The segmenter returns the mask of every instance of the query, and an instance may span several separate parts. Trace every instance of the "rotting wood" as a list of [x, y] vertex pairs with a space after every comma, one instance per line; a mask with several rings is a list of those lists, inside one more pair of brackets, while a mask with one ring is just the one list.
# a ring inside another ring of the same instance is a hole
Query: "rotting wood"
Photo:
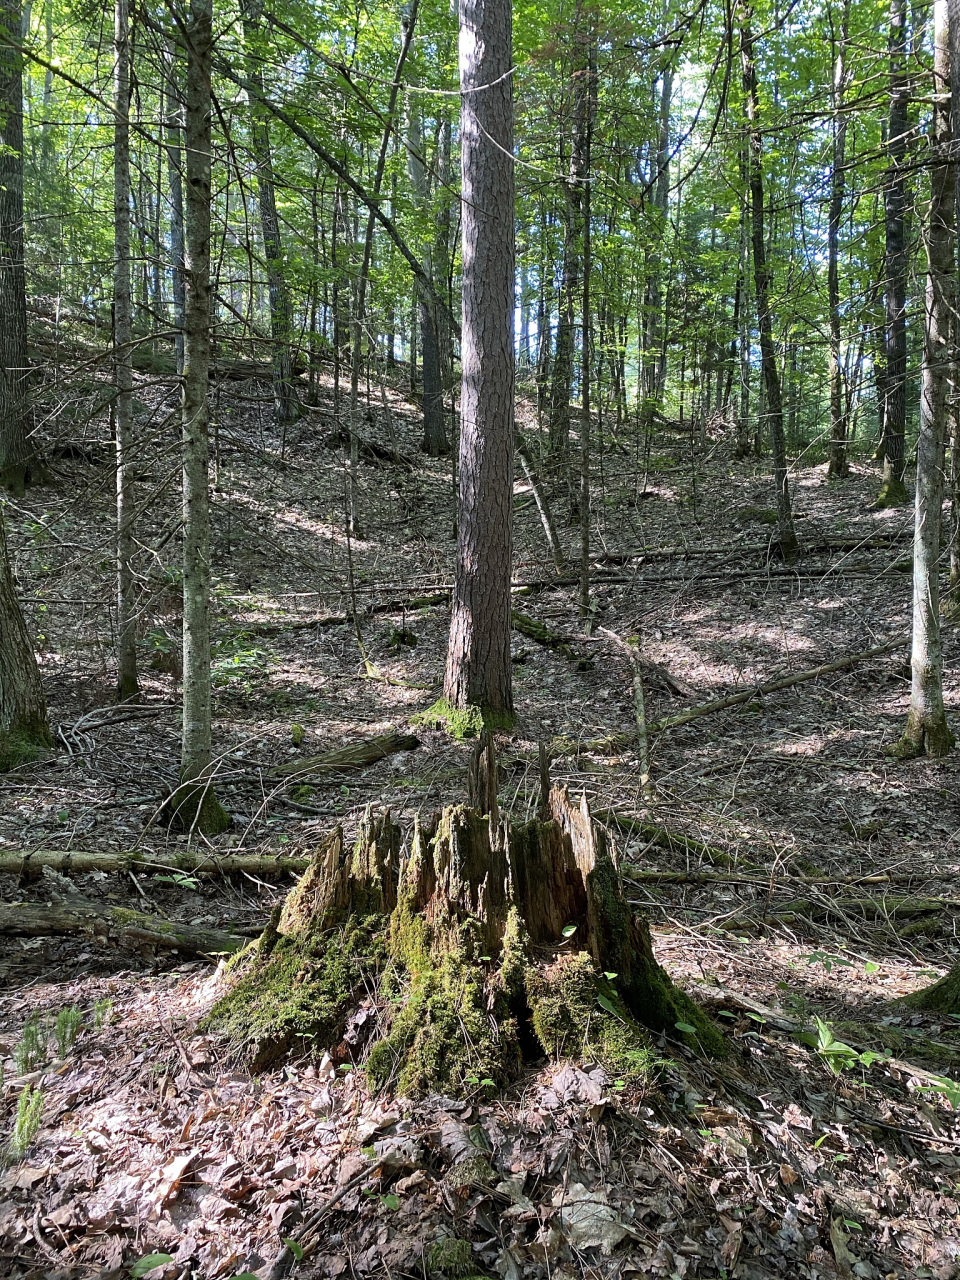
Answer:
[[[384, 463], [396, 466], [410, 472], [416, 469], [418, 464], [414, 458], [391, 447], [383, 445], [367, 437], [357, 435], [356, 439], [360, 456], [373, 463]], [[320, 443], [329, 448], [336, 448], [349, 443], [350, 435], [344, 427], [329, 432], [320, 439]]]
[[172, 850], [161, 855], [140, 850], [115, 853], [83, 851], [40, 850], [0, 851], [0, 873], [13, 874], [27, 878], [46, 867], [64, 874], [82, 874], [94, 871], [122, 873], [134, 870], [146, 873], [188, 872], [198, 874], [247, 874], [265, 876], [302, 873], [310, 864], [312, 857], [294, 857], [286, 855], [242, 854], [213, 855], [189, 850]]
[[30, 903], [0, 904], [0, 934], [11, 936], [40, 936], [68, 935], [91, 936], [119, 946], [152, 946], [191, 955], [212, 955], [236, 952], [248, 943], [246, 939], [223, 931], [176, 922], [130, 909], [91, 903], [79, 899], [44, 905]]
[[294, 761], [274, 767], [267, 772], [267, 776], [275, 778], [292, 778], [308, 774], [328, 774], [362, 769], [376, 763], [396, 752], [416, 749], [420, 744], [418, 739], [412, 735], [402, 733], [396, 729], [392, 729], [387, 733], [368, 740], [342, 747], [315, 757]]
[[713, 865], [734, 866], [734, 861], [731, 855], [720, 849], [682, 833], [673, 832], [662, 826], [612, 809], [597, 809], [594, 814], [595, 819], [607, 825], [617, 827], [622, 831], [640, 834], [651, 845], [673, 852], [679, 852], [705, 861]]
[[544, 624], [517, 610], [511, 610], [511, 627], [522, 635], [545, 647], [550, 648], [574, 664], [578, 670], [590, 670], [593, 665], [591, 661], [578, 656], [572, 646], [571, 639], [553, 632]]

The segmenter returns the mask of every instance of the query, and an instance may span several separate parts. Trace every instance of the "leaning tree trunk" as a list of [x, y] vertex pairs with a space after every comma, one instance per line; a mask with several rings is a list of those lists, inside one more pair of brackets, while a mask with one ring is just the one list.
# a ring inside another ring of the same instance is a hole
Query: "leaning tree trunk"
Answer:
[[230, 820], [213, 793], [211, 773], [210, 593], [209, 426], [208, 384], [210, 352], [211, 107], [212, 0], [192, 0], [189, 25], [186, 32], [187, 54], [185, 153], [186, 157], [185, 210], [185, 316], [182, 397], [183, 515], [183, 708], [180, 784], [167, 802], [166, 811], [173, 823], [181, 829], [211, 835], [226, 829]]
[[673, 984], [654, 958], [648, 926], [626, 903], [606, 830], [592, 822], [586, 803], [572, 805], [565, 789], [550, 790], [545, 818], [519, 825], [500, 818], [494, 796], [496, 763], [488, 742], [476, 753], [472, 792], [484, 808], [455, 806], [415, 827], [406, 855], [400, 831], [388, 817], [365, 819], [354, 850], [347, 850], [339, 830], [329, 838], [262, 936], [237, 961], [208, 1022], [225, 1032], [257, 1070], [293, 1050], [326, 1049], [336, 1061], [364, 1061], [372, 1084], [407, 1094], [500, 1087], [519, 1075], [526, 1056], [587, 1057], [619, 1075], [642, 1079], [655, 1065], [648, 1030], [658, 1031], [704, 1052], [723, 1053], [723, 1038], [697, 1006]]
[[4, 521], [0, 513], [0, 770], [8, 769], [35, 758], [42, 749], [51, 745], [46, 706], [33, 646], [29, 639], [15, 590], [6, 544]]
[[909, 265], [909, 248], [906, 235], [906, 216], [905, 165], [908, 126], [909, 79], [906, 70], [906, 0], [891, 0], [889, 46], [890, 70], [890, 100], [887, 137], [888, 168], [884, 188], [885, 229], [885, 311], [883, 388], [883, 479], [877, 501], [878, 507], [895, 507], [907, 502], [907, 492], [904, 483], [907, 361], [906, 294]]
[[770, 299], [771, 280], [766, 255], [762, 162], [763, 134], [759, 119], [759, 97], [751, 23], [752, 11], [749, 3], [740, 0], [740, 37], [742, 76], [749, 130], [749, 185], [755, 293], [763, 382], [773, 459], [777, 509], [779, 551], [785, 560], [795, 559], [798, 551], [798, 544], [793, 522], [786, 459], [780, 374], [777, 368]]
[[905, 731], [892, 753], [904, 759], [924, 754], [937, 757], [947, 754], [955, 743], [945, 717], [942, 683], [943, 665], [940, 626], [940, 563], [946, 427], [957, 366], [954, 317], [957, 294], [955, 274], [955, 191], [957, 164], [952, 158], [949, 106], [950, 62], [946, 0], [937, 0], [934, 9], [934, 102], [932, 126], [933, 156], [927, 234], [927, 274], [920, 426], [918, 442], [913, 567], [913, 624], [911, 701]]
[[462, 217], [462, 373], [457, 556], [442, 710], [458, 717], [474, 713], [491, 727], [513, 723], [510, 641], [514, 416], [514, 194], [512, 64], [512, 12], [509, 0], [461, 0], [460, 23]]

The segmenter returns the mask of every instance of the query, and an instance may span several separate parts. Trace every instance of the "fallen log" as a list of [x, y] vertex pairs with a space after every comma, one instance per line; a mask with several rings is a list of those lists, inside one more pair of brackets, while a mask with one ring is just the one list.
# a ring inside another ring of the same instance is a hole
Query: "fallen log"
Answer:
[[648, 725], [648, 733], [659, 732], [686, 724], [694, 720], [750, 701], [764, 694], [778, 691], [849, 668], [860, 662], [908, 647], [912, 639], [911, 633], [902, 633], [884, 644], [789, 676], [772, 679], [735, 694], [720, 698]]
[[110, 853], [89, 851], [33, 850], [0, 850], [0, 873], [30, 877], [31, 873], [48, 867], [62, 874], [92, 872], [122, 873], [134, 870], [148, 874], [178, 872], [227, 875], [244, 873], [261, 876], [302, 873], [310, 864], [312, 858], [283, 855], [243, 854], [214, 855], [192, 851], [174, 851], [160, 855], [139, 850]]
[[136, 946], [149, 945], [190, 955], [212, 955], [236, 952], [246, 945], [247, 939], [219, 930], [179, 923], [126, 908], [96, 904], [79, 899], [44, 905], [32, 903], [0, 904], [0, 934], [11, 936], [31, 936], [76, 935], [93, 937], [119, 946]]
[[361, 769], [375, 763], [396, 752], [416, 749], [420, 744], [416, 737], [392, 729], [387, 733], [366, 741], [348, 745], [315, 757], [293, 761], [275, 767], [268, 771], [267, 776], [277, 778], [293, 778], [308, 774], [328, 774]]

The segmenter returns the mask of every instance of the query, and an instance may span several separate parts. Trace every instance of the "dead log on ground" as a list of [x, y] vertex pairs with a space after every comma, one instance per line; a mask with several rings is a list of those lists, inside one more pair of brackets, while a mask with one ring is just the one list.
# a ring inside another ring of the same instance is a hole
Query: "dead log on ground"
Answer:
[[236, 952], [248, 943], [246, 939], [218, 930], [175, 922], [129, 909], [74, 900], [67, 900], [47, 905], [30, 903], [0, 904], [0, 935], [38, 937], [58, 935], [90, 936], [122, 947], [149, 945], [190, 955], [212, 955]]
[[311, 858], [280, 855], [246, 854], [214, 855], [191, 850], [173, 851], [157, 854], [138, 850], [116, 853], [87, 851], [36, 850], [20, 851], [0, 850], [0, 873], [14, 874], [29, 879], [46, 867], [63, 874], [82, 874], [94, 871], [120, 874], [131, 871], [153, 874], [180, 872], [227, 875], [244, 873], [261, 876], [302, 873], [310, 864]]
[[387, 733], [374, 738], [330, 751], [319, 756], [290, 762], [270, 769], [267, 776], [277, 778], [292, 778], [307, 774], [329, 774], [362, 769], [376, 763], [396, 752], [416, 749], [420, 744], [416, 737], [392, 729]]

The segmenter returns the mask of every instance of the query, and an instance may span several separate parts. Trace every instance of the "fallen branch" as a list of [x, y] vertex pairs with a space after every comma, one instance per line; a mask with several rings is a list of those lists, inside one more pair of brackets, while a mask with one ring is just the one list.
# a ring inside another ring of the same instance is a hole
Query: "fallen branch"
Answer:
[[247, 854], [214, 855], [189, 851], [176, 851], [162, 857], [141, 851], [114, 853], [50, 850], [16, 851], [0, 851], [0, 872], [29, 878], [32, 872], [48, 867], [63, 874], [92, 872], [123, 873], [134, 870], [150, 873], [186, 872], [224, 875], [244, 873], [260, 876], [267, 876], [303, 872], [310, 864], [311, 858], [279, 855]]
[[648, 796], [651, 791], [649, 750], [645, 698], [643, 686], [642, 665], [636, 642], [628, 642], [606, 628], [600, 628], [601, 632], [612, 640], [619, 649], [624, 652], [630, 664], [632, 675], [632, 683], [635, 717], [637, 731], [641, 789], [644, 796]]
[[750, 701], [761, 695], [789, 688], [851, 667], [860, 662], [908, 647], [912, 638], [910, 633], [903, 633], [886, 643], [833, 662], [828, 663], [787, 676], [766, 681], [741, 692], [718, 699], [648, 725], [648, 732], [658, 732], [683, 725], [691, 721]]
[[246, 939], [218, 930], [177, 923], [129, 909], [80, 901], [70, 901], [43, 905], [29, 903], [0, 905], [0, 934], [18, 936], [78, 935], [95, 937], [116, 945], [133, 946], [150, 945], [191, 955], [210, 955], [236, 952], [246, 944]]
[[392, 729], [387, 733], [366, 741], [342, 747], [315, 757], [295, 761], [272, 768], [267, 776], [277, 778], [293, 778], [308, 774], [327, 774], [361, 769], [376, 763], [395, 752], [416, 749], [420, 744], [416, 737]]

